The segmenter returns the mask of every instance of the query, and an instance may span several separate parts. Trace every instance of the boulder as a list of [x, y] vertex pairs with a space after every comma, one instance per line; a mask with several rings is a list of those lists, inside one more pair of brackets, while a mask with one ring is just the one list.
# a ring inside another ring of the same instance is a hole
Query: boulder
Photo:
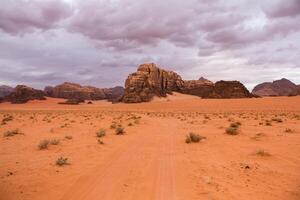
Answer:
[[298, 86], [289, 80], [284, 78], [282, 79], [271, 82], [265, 82], [254, 87], [253, 91], [251, 92], [255, 95], [262, 96], [294, 96], [298, 94]]
[[14, 104], [20, 104], [28, 102], [30, 100], [45, 100], [45, 93], [41, 90], [37, 90], [33, 88], [23, 85], [19, 85], [14, 89], [15, 90], [3, 99], [6, 101], [8, 101]]

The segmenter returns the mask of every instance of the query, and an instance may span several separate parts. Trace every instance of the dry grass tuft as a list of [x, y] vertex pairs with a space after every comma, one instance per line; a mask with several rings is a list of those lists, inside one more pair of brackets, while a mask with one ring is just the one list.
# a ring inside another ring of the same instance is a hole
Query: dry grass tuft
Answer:
[[202, 139], [206, 139], [206, 137], [202, 136], [198, 135], [200, 134], [196, 134], [192, 132], [190, 133], [186, 136], [186, 138], [185, 142], [188, 143], [197, 143], [201, 141]]

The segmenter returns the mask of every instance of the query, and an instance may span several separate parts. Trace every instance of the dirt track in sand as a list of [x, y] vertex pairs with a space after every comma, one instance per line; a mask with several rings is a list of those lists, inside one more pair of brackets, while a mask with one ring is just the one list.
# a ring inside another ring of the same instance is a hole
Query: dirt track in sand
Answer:
[[[51, 99], [43, 102], [37, 101], [22, 105], [0, 104], [0, 120], [7, 114], [13, 116], [13, 120], [0, 127], [1, 133], [18, 128], [25, 134], [0, 138], [0, 200], [7, 200], [82, 199], [125, 200], [133, 199], [166, 200], [205, 199], [260, 199], [275, 200], [288, 199], [293, 200], [300, 199], [300, 97], [291, 97], [238, 100], [203, 100], [189, 96], [176, 94], [165, 99], [158, 99], [150, 103], [131, 105], [120, 104], [114, 105], [104, 102], [96, 102], [92, 105], [68, 106], [56, 105], [59, 100]], [[196, 144], [185, 144], [185, 135], [191, 131], [196, 132], [208, 138]], [[242, 123], [239, 134], [233, 137], [224, 133], [231, 121], [238, 121]], [[49, 146], [47, 150], [38, 150], [37, 146], [42, 139], [59, 139], [61, 144]], [[125, 135], [117, 136], [110, 127], [113, 121], [122, 124], [126, 131]], [[105, 128], [107, 135], [102, 138], [104, 145], [98, 144], [95, 134], [101, 128]], [[67, 157], [70, 164], [62, 167], [55, 166], [55, 160], [60, 156]], [[255, 154], [259, 149], [268, 152], [271, 156], [262, 156]], [[265, 126], [266, 120], [271, 121], [271, 126]], [[271, 120], [279, 118], [283, 121], [279, 122]], [[65, 139], [66, 135], [72, 136], [72, 139]], [[289, 133], [285, 129], [292, 129]]]

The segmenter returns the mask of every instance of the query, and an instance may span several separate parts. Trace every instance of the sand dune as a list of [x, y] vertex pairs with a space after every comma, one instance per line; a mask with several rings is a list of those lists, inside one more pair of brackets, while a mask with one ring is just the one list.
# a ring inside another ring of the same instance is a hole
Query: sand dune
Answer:
[[[104, 101], [97, 101], [90, 105], [86, 104], [70, 106], [57, 104], [61, 99], [50, 98], [45, 101], [32, 101], [24, 105], [0, 104], [0, 120], [7, 119], [0, 127], [1, 135], [18, 128], [21, 134], [0, 137], [0, 200], [46, 200], [50, 199], [69, 200], [92, 200], [96, 199], [111, 200], [147, 199], [151, 200], [236, 199], [296, 200], [300, 198], [300, 97], [273, 97], [254, 99], [228, 99], [224, 100], [202, 99], [192, 96], [176, 93], [163, 99], [156, 98], [152, 102], [137, 104], [114, 104]], [[185, 143], [186, 135], [191, 131], [207, 138], [197, 143], [189, 144]], [[224, 130], [233, 122], [241, 122], [237, 135], [227, 135]], [[51, 140], [56, 139], [60, 141], [57, 145], [49, 144], [47, 149], [40, 150], [38, 146], [45, 139]], [[114, 123], [123, 125], [125, 135], [115, 135]], [[56, 160], [61, 156], [68, 159], [68, 165], [56, 166]], [[99, 138], [95, 135], [100, 128], [106, 129], [106, 136]], [[98, 139], [105, 143], [99, 144]]]

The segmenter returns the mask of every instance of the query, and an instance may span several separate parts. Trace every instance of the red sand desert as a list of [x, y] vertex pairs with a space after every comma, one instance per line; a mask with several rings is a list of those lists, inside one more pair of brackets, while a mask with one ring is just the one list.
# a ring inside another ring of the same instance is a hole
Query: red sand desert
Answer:
[[[252, 99], [201, 99], [197, 97], [174, 93], [174, 95], [147, 103], [135, 104], [114, 104], [104, 101], [96, 101], [92, 104], [72, 105], [59, 105], [60, 99], [49, 98], [45, 101], [33, 101], [20, 105], [5, 103], [0, 104], [1, 130], [0, 145], [0, 200], [7, 200], [148, 200], [242, 200], [254, 199], [265, 200], [300, 200], [300, 97], [275, 97]], [[191, 131], [204, 137], [199, 143], [185, 143], [186, 137]], [[236, 121], [240, 124], [235, 135], [226, 134], [226, 128]], [[67, 158], [67, 163], [61, 167], [55, 163], [59, 157]], [[122, 136], [116, 134], [117, 126], [122, 126], [125, 132]], [[41, 143], [45, 140], [50, 140], [48, 146], [41, 150]], [[105, 136], [99, 137], [95, 133], [104, 128]], [[8, 131], [19, 129], [15, 134], [7, 135]]]

